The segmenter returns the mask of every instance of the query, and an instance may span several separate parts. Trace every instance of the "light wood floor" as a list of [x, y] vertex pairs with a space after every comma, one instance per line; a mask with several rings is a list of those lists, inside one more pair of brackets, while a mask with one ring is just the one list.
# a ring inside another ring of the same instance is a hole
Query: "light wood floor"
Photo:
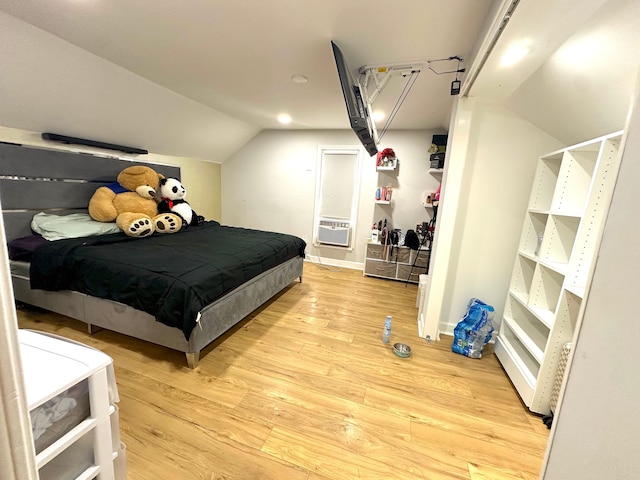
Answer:
[[[87, 343], [108, 353], [114, 360], [119, 391], [121, 437], [127, 448], [128, 480], [201, 479], [347, 480], [352, 479], [538, 479], [549, 433], [539, 417], [526, 410], [488, 345], [483, 359], [471, 359], [451, 352], [451, 337], [429, 344], [417, 337], [416, 285], [365, 277], [358, 270], [335, 271], [306, 262], [303, 283], [294, 284], [204, 351], [198, 369], [188, 370], [183, 354], [107, 331], [88, 336], [84, 324], [61, 316], [29, 309], [19, 311], [19, 327], [49, 331]], [[407, 342], [414, 352], [409, 359], [400, 359], [380, 340], [385, 315], [393, 315], [392, 342]]]

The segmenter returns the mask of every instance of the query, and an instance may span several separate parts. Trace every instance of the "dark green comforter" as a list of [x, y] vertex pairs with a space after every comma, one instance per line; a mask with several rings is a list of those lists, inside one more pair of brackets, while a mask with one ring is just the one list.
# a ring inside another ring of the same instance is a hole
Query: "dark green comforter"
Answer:
[[305, 241], [292, 235], [224, 226], [210, 220], [201, 226], [192, 226], [174, 234], [158, 234], [142, 239], [132, 238], [119, 234], [54, 241], [39, 247], [33, 257], [30, 268], [31, 288], [53, 291], [62, 290], [73, 290], [93, 296], [117, 301], [148, 313], [164, 324], [181, 329], [187, 340], [196, 324], [197, 313], [207, 305], [266, 270], [297, 256], [304, 257]]

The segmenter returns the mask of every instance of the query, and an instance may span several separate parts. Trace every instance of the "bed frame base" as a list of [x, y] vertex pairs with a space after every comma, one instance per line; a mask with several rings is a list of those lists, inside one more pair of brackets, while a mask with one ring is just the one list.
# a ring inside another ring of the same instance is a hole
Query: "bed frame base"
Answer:
[[89, 335], [93, 335], [104, 329], [100, 327], [91, 324], [87, 324], [87, 330]]
[[191, 353], [189, 352], [185, 352], [185, 354], [187, 362], [188, 367], [192, 369], [195, 369], [199, 361], [199, 358], [200, 352], [195, 352]]
[[[74, 291], [51, 292], [31, 289], [28, 276], [24, 274], [24, 265], [12, 273], [15, 300], [46, 309], [87, 323], [89, 335], [104, 328], [186, 353], [188, 368], [195, 368], [199, 362], [200, 351], [232, 327], [297, 279], [302, 280], [303, 258], [296, 257], [265, 272], [229, 293], [202, 310], [196, 327], [187, 341], [181, 330], [158, 322], [151, 315], [115, 301], [96, 298]], [[12, 269], [22, 262], [13, 262]]]

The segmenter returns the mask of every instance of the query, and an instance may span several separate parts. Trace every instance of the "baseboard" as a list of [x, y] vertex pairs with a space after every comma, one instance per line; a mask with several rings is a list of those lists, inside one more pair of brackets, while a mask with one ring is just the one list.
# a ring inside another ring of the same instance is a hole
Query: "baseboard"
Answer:
[[330, 266], [364, 271], [364, 264], [362, 263], [341, 260], [305, 254], [305, 262], [313, 263], [319, 265], [326, 266]]

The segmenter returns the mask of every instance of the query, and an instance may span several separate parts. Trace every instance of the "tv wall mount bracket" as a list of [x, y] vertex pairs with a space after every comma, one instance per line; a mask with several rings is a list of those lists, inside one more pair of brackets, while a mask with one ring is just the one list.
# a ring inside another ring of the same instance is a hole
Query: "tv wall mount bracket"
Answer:
[[[456, 73], [456, 78], [454, 82], [458, 82], [458, 73], [465, 72], [464, 68], [460, 69], [460, 64], [464, 60], [458, 56], [453, 56], [446, 58], [415, 62], [393, 63], [381, 65], [366, 65], [359, 68], [361, 92], [371, 121], [376, 144], [380, 141], [412, 87], [421, 71], [426, 67], [437, 75], [448, 73]], [[378, 96], [393, 77], [401, 77], [406, 80], [406, 84], [387, 119], [380, 135], [378, 133], [373, 114], [373, 105]], [[449, 71], [436, 71], [431, 64], [444, 61], [458, 61], [458, 69]]]

